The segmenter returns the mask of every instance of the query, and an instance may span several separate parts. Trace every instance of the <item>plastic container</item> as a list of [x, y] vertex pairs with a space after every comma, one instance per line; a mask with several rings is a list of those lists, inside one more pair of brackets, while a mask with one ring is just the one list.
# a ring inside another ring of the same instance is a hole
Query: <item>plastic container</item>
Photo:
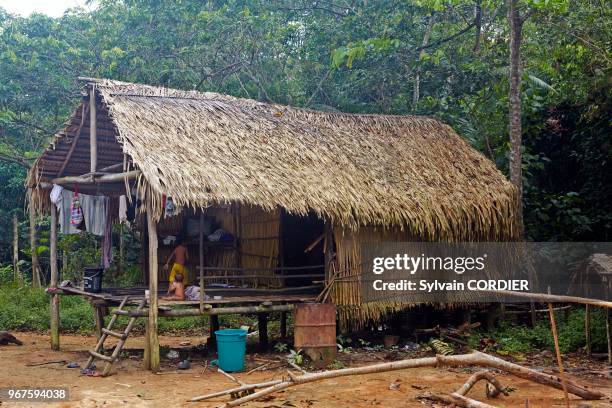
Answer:
[[215, 331], [218, 354], [218, 363], [220, 368], [227, 372], [235, 372], [244, 370], [245, 364], [246, 341], [247, 331], [240, 329], [224, 329]]
[[84, 291], [92, 293], [100, 293], [102, 289], [102, 280], [104, 268], [98, 267], [85, 267], [84, 270], [84, 279], [83, 277], [84, 285]]

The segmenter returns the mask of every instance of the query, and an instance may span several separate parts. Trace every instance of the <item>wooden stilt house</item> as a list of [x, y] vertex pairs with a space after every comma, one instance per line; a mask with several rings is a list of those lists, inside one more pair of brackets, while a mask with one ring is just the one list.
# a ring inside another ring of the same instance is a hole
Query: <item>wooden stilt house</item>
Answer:
[[[94, 296], [72, 288], [57, 288], [52, 301], [54, 344], [58, 345], [58, 294], [78, 293], [101, 302], [119, 304], [126, 294], [132, 296], [128, 301], [137, 304], [148, 288], [151, 299], [131, 315], [147, 317], [148, 344], [146, 366], [158, 369], [157, 317], [206, 314], [290, 312], [295, 303], [315, 301], [335, 302], [340, 320], [359, 324], [408, 305], [395, 302], [360, 303], [359, 282], [361, 245], [374, 241], [445, 241], [506, 240], [517, 238], [515, 190], [495, 166], [446, 125], [430, 117], [325, 113], [211, 93], [197, 93], [103, 79], [86, 79], [82, 101], [66, 125], [32, 167], [28, 179], [30, 203], [41, 214], [52, 214], [51, 287], [57, 287], [56, 246], [57, 212], [48, 195], [53, 184], [84, 194], [108, 196], [113, 204], [123, 195], [135, 206], [136, 225], [142, 233], [145, 287], [116, 289]], [[172, 304], [157, 300], [168, 280], [162, 267], [171, 247], [166, 238], [185, 235], [192, 256], [188, 265], [191, 281], [200, 287], [200, 300], [182, 302], [191, 308], [174, 309]], [[216, 242], [208, 239], [206, 228], [212, 222], [230, 238]], [[169, 199], [182, 211], [169, 217], [167, 205]]]

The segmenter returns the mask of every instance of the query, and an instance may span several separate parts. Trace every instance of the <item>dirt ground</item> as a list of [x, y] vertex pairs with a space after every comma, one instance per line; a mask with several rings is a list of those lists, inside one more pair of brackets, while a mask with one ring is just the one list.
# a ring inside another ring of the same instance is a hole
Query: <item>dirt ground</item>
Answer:
[[[78, 369], [67, 368], [65, 364], [27, 365], [59, 360], [84, 364], [87, 358], [87, 350], [93, 347], [96, 339], [92, 336], [62, 335], [61, 340], [61, 352], [50, 351], [48, 336], [29, 333], [13, 333], [24, 342], [23, 346], [0, 346], [0, 387], [69, 387], [70, 401], [52, 404], [30, 403], [0, 403], [2, 407], [48, 406], [57, 407], [179, 407], [215, 407], [228, 400], [225, 396], [208, 402], [188, 403], [189, 398], [231, 387], [235, 384], [206, 363], [210, 358], [194, 360], [189, 371], [175, 371], [176, 363], [162, 358], [162, 375], [143, 371], [141, 358], [136, 355], [123, 359], [117, 364], [113, 375], [105, 378], [82, 376]], [[274, 408], [297, 407], [407, 407], [437, 406], [416, 398], [425, 391], [440, 392], [453, 391], [463, 384], [473, 370], [423, 368], [333, 379], [297, 386], [276, 394], [265, 401], [249, 403], [246, 407]], [[509, 376], [497, 376], [504, 386], [514, 388], [509, 397], [487, 401], [484, 396], [484, 385], [480, 382], [468, 395], [500, 407], [524, 407], [527, 399], [530, 408], [565, 406], [562, 392], [551, 388]], [[255, 383], [281, 377], [286, 371], [277, 360], [281, 355], [248, 355], [247, 370], [269, 363], [266, 370], [237, 374], [236, 377], [247, 383]], [[602, 363], [589, 363], [588, 369], [572, 364], [572, 377], [603, 392], [608, 396], [612, 395], [612, 380], [604, 375], [605, 367]], [[180, 351], [183, 357], [188, 348], [205, 342], [206, 337], [180, 337], [160, 336], [160, 344]], [[571, 397], [572, 407], [582, 403], [581, 407], [611, 407], [611, 399], [585, 402], [576, 397]], [[363, 356], [356, 354], [351, 356], [350, 366], [375, 362], [383, 357]], [[129, 338], [126, 347], [132, 349], [143, 348], [143, 338]], [[392, 382], [400, 385], [395, 389], [389, 389]], [[186, 340], [191, 344], [181, 346]]]

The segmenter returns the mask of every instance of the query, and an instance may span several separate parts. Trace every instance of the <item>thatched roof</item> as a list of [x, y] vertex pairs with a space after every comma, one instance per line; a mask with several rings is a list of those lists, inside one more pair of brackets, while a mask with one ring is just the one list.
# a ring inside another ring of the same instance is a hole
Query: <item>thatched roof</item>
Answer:
[[[176, 202], [197, 207], [218, 203], [235, 201], [260, 206], [267, 209], [282, 207], [289, 212], [303, 214], [311, 210], [344, 226], [371, 225], [406, 226], [410, 231], [422, 237], [456, 239], [485, 238], [510, 238], [515, 236], [515, 190], [493, 163], [473, 148], [447, 125], [429, 117], [327, 113], [231, 97], [214, 93], [197, 93], [108, 80], [91, 80], [99, 93], [98, 137], [104, 144], [99, 166], [120, 162], [124, 152], [142, 173], [147, 184], [154, 192], [171, 196]], [[79, 132], [89, 132], [84, 100], [67, 126], [37, 162], [29, 180], [49, 180], [56, 176], [59, 165]], [[87, 173], [88, 139], [86, 135], [77, 142], [83, 144], [62, 174]]]

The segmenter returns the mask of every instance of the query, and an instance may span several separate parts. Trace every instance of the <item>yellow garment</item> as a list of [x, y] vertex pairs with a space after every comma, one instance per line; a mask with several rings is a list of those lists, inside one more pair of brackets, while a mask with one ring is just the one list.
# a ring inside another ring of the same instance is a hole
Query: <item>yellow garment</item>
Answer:
[[169, 282], [171, 285], [174, 281], [176, 273], [181, 273], [183, 276], [183, 282], [184, 287], [186, 287], [188, 282], [188, 272], [187, 268], [183, 265], [176, 263], [174, 263], [169, 277]]

